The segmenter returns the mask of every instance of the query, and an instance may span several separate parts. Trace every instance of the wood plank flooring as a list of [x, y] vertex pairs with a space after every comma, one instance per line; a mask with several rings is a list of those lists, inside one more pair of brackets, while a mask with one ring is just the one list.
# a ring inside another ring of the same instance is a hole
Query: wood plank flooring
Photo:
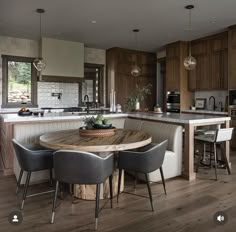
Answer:
[[[114, 198], [113, 209], [109, 209], [111, 204], [107, 203], [99, 216], [99, 226], [98, 231], [107, 232], [150, 232], [189, 232], [232, 232], [236, 231], [236, 168], [236, 152], [231, 157], [233, 170], [232, 175], [228, 175], [225, 170], [219, 170], [219, 181], [214, 181], [214, 169], [199, 169], [199, 173], [196, 181], [190, 183], [182, 178], [176, 178], [166, 182], [167, 192], [167, 196], [164, 195], [162, 184], [152, 184], [152, 190], [154, 201], [155, 212], [151, 211], [149, 199], [139, 197], [128, 194], [121, 194], [119, 205]], [[14, 177], [1, 177], [0, 178], [0, 231], [17, 232], [21, 231], [28, 232], [36, 232], [40, 231], [49, 232], [55, 231], [60, 232], [94, 231], [94, 209], [95, 205], [94, 201], [87, 201], [79, 200], [77, 204], [72, 204], [70, 194], [66, 195], [64, 201], [58, 200], [59, 204], [56, 211], [55, 224], [49, 224], [51, 214], [52, 194], [43, 195], [36, 197], [27, 199], [25, 204], [24, 217], [22, 224], [16, 226], [9, 224], [7, 217], [10, 212], [19, 208], [21, 193], [18, 198], [15, 195], [16, 182]], [[213, 215], [218, 211], [223, 211], [227, 213], [228, 217], [228, 222], [222, 226], [215, 224], [213, 220]], [[140, 182], [137, 186], [136, 193], [147, 195], [146, 185]], [[30, 192], [40, 191], [49, 185], [42, 184], [30, 187]], [[133, 191], [133, 183], [131, 178], [126, 183], [126, 191]], [[101, 206], [105, 204], [107, 200], [101, 200]]]

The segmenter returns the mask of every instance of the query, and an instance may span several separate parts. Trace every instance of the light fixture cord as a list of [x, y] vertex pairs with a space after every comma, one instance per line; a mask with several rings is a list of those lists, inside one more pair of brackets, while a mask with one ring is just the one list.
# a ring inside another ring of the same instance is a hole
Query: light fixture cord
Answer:
[[40, 41], [42, 36], [41, 29], [41, 12], [40, 14]]
[[191, 56], [191, 22], [192, 24], [191, 19], [191, 9], [189, 9], [189, 56]]

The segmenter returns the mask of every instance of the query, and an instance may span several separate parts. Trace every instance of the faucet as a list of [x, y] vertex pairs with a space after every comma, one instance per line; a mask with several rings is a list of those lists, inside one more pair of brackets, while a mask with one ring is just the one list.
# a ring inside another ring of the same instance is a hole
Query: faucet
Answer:
[[215, 97], [214, 96], [210, 96], [209, 99], [209, 106], [210, 104], [211, 99], [213, 99], [213, 110], [215, 111], [217, 107], [215, 101]]
[[89, 112], [89, 97], [90, 96], [86, 95], [84, 97], [84, 104], [86, 104], [87, 108], [86, 109], [88, 115]]

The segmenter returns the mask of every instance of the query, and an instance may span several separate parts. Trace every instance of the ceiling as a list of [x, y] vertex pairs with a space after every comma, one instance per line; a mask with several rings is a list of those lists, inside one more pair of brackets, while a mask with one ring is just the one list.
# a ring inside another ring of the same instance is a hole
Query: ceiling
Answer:
[[[112, 47], [119, 47], [135, 49], [135, 36], [131, 29], [139, 28], [138, 39], [138, 49], [146, 51], [155, 51], [168, 43], [180, 40], [186, 40], [199, 38], [225, 30], [228, 26], [236, 24], [236, 13], [235, 15], [236, 4], [236, 0], [0, 0], [1, 5], [0, 10], [0, 35], [24, 38], [35, 39], [39, 39], [39, 15], [34, 11], [38, 8], [43, 8], [47, 11], [42, 16], [42, 29], [44, 37], [48, 37], [76, 41], [83, 42], [86, 46], [106, 49]], [[194, 4], [195, 8], [192, 12], [192, 31], [190, 36], [188, 29], [188, 11], [183, 8], [188, 4]], [[97, 23], [91, 23], [93, 19]]]

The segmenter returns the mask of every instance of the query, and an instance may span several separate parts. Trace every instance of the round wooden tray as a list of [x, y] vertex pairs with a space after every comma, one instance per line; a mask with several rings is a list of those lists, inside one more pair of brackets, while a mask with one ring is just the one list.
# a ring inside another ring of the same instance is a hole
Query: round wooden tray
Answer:
[[113, 136], [115, 134], [116, 130], [116, 128], [112, 127], [114, 128], [106, 129], [85, 129], [79, 128], [79, 132], [80, 136], [89, 137], [106, 137]]

